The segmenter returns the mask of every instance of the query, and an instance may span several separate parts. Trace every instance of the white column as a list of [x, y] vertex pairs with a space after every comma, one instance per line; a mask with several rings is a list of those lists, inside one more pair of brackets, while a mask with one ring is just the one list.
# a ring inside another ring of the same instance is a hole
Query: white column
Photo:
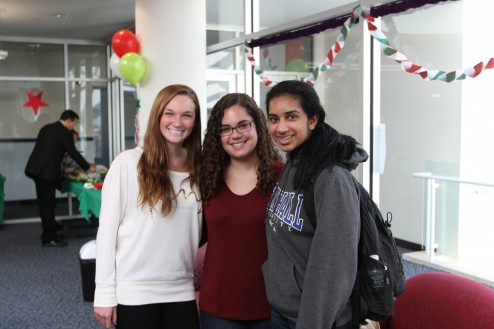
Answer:
[[147, 73], [138, 85], [137, 92], [141, 104], [139, 119], [139, 145], [142, 145], [151, 107], [157, 93], [164, 87], [170, 84], [181, 83], [189, 86], [194, 89], [198, 96], [201, 106], [202, 129], [206, 127], [206, 6], [204, 0], [182, 0], [178, 1], [166, 0], [136, 0], [136, 35], [141, 45], [141, 54], [146, 61], [147, 67]]

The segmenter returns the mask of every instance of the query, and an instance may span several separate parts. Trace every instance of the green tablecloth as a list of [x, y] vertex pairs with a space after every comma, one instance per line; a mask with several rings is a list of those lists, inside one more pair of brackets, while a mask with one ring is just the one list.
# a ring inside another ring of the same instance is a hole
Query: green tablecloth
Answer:
[[79, 181], [64, 180], [61, 187], [61, 193], [69, 192], [73, 193], [78, 196], [79, 204], [79, 211], [82, 215], [87, 221], [91, 222], [91, 215], [99, 217], [100, 213], [101, 201], [101, 190], [89, 189], [84, 188], [84, 183]]
[[6, 179], [6, 177], [1, 174], [0, 175], [0, 223], [4, 222], [3, 221], [4, 215], [4, 195], [5, 197], [4, 190], [4, 183]]

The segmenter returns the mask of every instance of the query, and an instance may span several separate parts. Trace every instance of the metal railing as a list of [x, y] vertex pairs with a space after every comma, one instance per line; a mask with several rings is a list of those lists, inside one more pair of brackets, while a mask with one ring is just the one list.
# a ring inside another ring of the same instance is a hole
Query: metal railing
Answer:
[[438, 181], [483, 186], [494, 187], [494, 183], [489, 183], [471, 180], [462, 179], [455, 177], [433, 175], [429, 172], [419, 172], [417, 173], [413, 173], [412, 176], [418, 178], [426, 180], [427, 188], [426, 220], [428, 229], [426, 233], [426, 244], [425, 242], [426, 251], [429, 256], [429, 261], [433, 262], [435, 250], [438, 246], [435, 242], [436, 210], [436, 190], [439, 186]]

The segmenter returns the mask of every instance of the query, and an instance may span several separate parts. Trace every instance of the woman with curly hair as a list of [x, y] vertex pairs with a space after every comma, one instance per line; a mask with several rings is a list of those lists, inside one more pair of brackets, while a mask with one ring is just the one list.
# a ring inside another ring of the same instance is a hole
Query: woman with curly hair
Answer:
[[94, 303], [94, 313], [96, 318], [104, 327], [109, 328], [115, 325], [117, 329], [140, 328], [152, 329], [166, 328], [199, 329], [199, 323], [193, 278], [193, 269], [202, 229], [202, 205], [198, 187], [201, 128], [199, 103], [195, 91], [184, 85], [170, 85], [160, 91], [153, 102], [143, 146], [124, 151], [115, 158], [108, 172], [103, 186], [99, 228], [97, 236], [96, 273], [96, 287]]
[[267, 300], [260, 266], [267, 258], [266, 234], [264, 221], [266, 212], [266, 206], [282, 166], [281, 159], [268, 132], [265, 117], [253, 99], [246, 94], [234, 93], [225, 96], [219, 100], [213, 108], [208, 123], [202, 150], [200, 187], [204, 205], [204, 216], [207, 229], [208, 242], [200, 291], [201, 329], [222, 328], [254, 328], [259, 329], [270, 328], [270, 307]]

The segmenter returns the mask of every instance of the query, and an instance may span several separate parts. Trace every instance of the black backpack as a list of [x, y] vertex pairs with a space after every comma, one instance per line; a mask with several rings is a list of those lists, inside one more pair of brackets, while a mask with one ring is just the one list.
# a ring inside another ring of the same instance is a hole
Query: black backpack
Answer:
[[361, 228], [358, 250], [359, 254], [357, 277], [351, 296], [352, 304], [352, 324], [353, 328], [359, 328], [360, 324], [365, 324], [366, 319], [377, 321], [382, 321], [393, 315], [394, 308], [393, 304], [394, 298], [403, 292], [406, 286], [404, 273], [400, 255], [390, 229], [391, 225], [392, 215], [389, 211], [385, 221], [378, 207], [374, 202], [365, 188], [354, 178], [355, 182], [359, 189]]
[[[366, 189], [352, 176], [354, 182], [358, 189], [360, 207], [361, 227], [358, 249], [358, 264], [357, 275], [351, 295], [352, 309], [352, 328], [359, 328], [361, 324], [366, 324], [366, 319], [377, 321], [385, 320], [393, 315], [394, 308], [393, 304], [394, 298], [405, 290], [405, 278], [401, 258], [391, 231], [391, 213], [388, 212], [388, 219], [384, 220], [379, 209], [370, 196]], [[315, 215], [313, 181], [310, 190], [304, 196], [310, 221], [315, 224]]]

